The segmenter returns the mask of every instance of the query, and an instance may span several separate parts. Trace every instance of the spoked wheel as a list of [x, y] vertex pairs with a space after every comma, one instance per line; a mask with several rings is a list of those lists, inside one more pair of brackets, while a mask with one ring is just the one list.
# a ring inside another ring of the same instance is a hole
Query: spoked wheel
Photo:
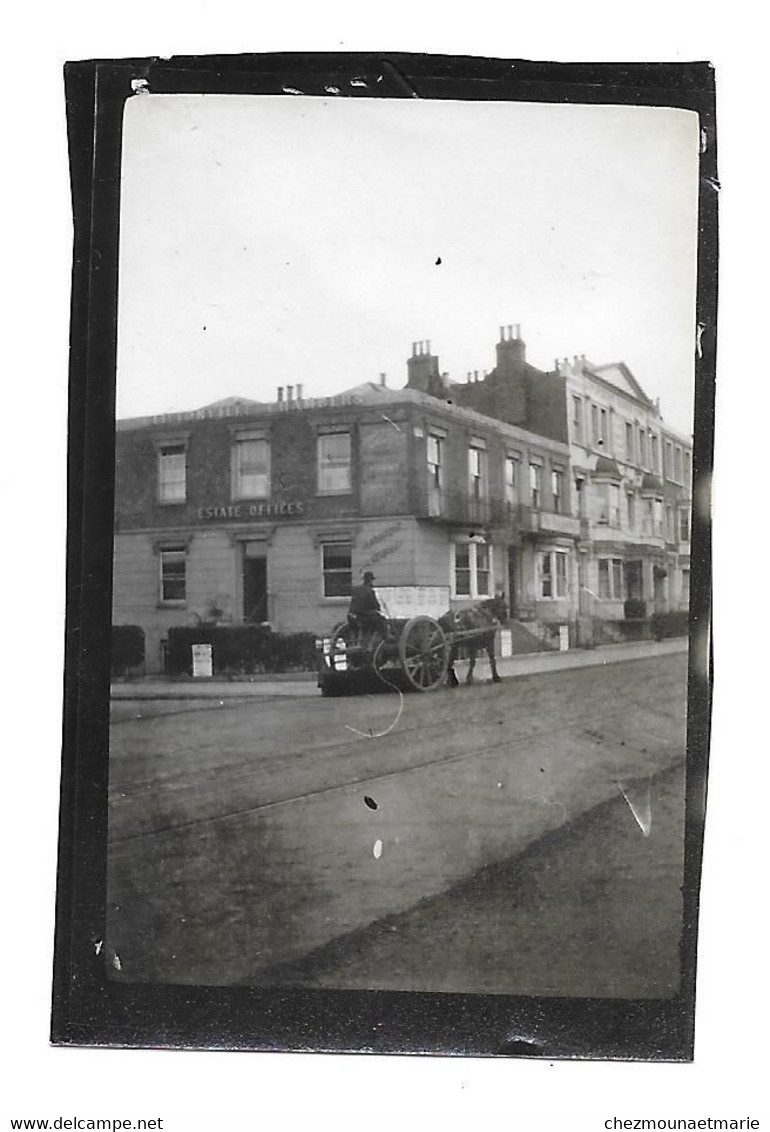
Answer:
[[399, 655], [402, 667], [409, 683], [415, 690], [423, 692], [432, 690], [440, 686], [445, 680], [448, 666], [449, 647], [444, 633], [439, 623], [430, 617], [422, 616], [410, 620], [405, 627], [399, 641]]

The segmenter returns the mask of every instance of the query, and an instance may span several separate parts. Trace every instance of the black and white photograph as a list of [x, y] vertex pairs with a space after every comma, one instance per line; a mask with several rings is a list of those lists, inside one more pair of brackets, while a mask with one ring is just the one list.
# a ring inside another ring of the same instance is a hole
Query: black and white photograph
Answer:
[[675, 998], [682, 986], [686, 728], [691, 556], [700, 122], [697, 113], [671, 107], [370, 99], [341, 97], [331, 84], [323, 97], [154, 94], [140, 85], [124, 109], [121, 175], [107, 917], [103, 952], [112, 980], [135, 983], [651, 1000]]

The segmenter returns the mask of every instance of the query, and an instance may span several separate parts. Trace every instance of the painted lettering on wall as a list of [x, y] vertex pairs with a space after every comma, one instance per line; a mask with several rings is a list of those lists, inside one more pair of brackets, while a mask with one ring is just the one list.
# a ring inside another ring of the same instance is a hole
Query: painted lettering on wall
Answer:
[[264, 403], [250, 402], [235, 402], [225, 405], [217, 405], [189, 411], [168, 413], [118, 421], [118, 428], [137, 427], [148, 424], [175, 424], [194, 421], [310, 410], [351, 407], [360, 404], [362, 399], [358, 395], [341, 394], [327, 397], [298, 399]]
[[197, 509], [197, 519], [202, 520], [214, 520], [223, 519], [246, 520], [258, 518], [297, 516], [304, 514], [304, 503], [299, 501], [290, 501], [277, 503], [272, 502], [250, 503], [201, 507]]
[[362, 550], [367, 551], [379, 544], [388, 540], [400, 530], [402, 526], [401, 522], [397, 522], [384, 528], [377, 533], [366, 540], [362, 545]]

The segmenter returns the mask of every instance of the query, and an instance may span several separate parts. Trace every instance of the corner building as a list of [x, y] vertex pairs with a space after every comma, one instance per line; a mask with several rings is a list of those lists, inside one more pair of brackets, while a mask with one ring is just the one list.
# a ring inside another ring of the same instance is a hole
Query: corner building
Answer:
[[570, 512], [569, 446], [421, 390], [411, 382], [404, 390], [368, 382], [333, 398], [303, 398], [302, 387], [279, 389], [276, 402], [264, 403], [232, 398], [194, 412], [118, 421], [117, 437], [113, 623], [141, 625], [145, 633], [147, 672], [162, 671], [168, 628], [205, 621], [269, 623], [278, 631], [326, 632], [345, 615], [351, 588], [368, 568], [375, 572], [378, 589], [406, 586], [435, 587], [448, 608], [461, 608], [503, 592], [514, 617], [561, 623], [571, 618], [577, 603], [577, 543], [581, 521]]

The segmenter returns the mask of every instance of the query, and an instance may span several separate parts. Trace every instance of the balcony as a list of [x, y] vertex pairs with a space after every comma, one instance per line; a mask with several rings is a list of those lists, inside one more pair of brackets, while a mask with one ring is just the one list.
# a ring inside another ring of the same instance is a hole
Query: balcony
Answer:
[[426, 492], [423, 500], [418, 504], [417, 513], [419, 517], [446, 524], [490, 526], [506, 529], [512, 534], [557, 535], [578, 538], [580, 533], [580, 520], [575, 516], [547, 511], [517, 503], [510, 503], [499, 497], [473, 499], [461, 492], [445, 489], [438, 491], [433, 489]]

